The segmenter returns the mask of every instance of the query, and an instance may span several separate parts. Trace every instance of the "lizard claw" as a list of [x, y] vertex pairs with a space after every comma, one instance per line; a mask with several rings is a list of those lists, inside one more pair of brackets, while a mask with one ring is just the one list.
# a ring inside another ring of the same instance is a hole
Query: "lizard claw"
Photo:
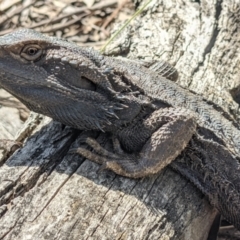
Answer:
[[102, 172], [107, 169], [106, 164], [107, 163], [103, 163], [99, 168], [97, 171], [98, 174]]
[[74, 154], [78, 153], [78, 148], [71, 148], [68, 152], [68, 154]]

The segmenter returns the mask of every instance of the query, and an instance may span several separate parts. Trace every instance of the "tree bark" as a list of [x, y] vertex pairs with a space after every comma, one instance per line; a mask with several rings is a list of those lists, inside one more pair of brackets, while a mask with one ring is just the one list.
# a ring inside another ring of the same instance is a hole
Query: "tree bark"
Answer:
[[[102, 144], [108, 144], [109, 135], [92, 132], [85, 132], [81, 133], [55, 122], [50, 122], [49, 118], [45, 117], [29, 139], [25, 142], [24, 147], [20, 149], [4, 163], [0, 166], [0, 239], [142, 239], [207, 239], [208, 233], [217, 211], [211, 207], [201, 192], [197, 189], [187, 180], [167, 167], [158, 174], [144, 179], [135, 180], [118, 176], [109, 171], [98, 172], [99, 166], [78, 156], [69, 154], [68, 150], [73, 147], [84, 145], [81, 140], [87, 135], [97, 137]], [[225, 110], [238, 116], [238, 105], [234, 100], [238, 100], [239, 78], [239, 24], [240, 17], [239, 10], [240, 6], [237, 0], [192, 1], [186, 0], [153, 0], [143, 12], [108, 49], [108, 54], [113, 54], [120, 51], [128, 58], [148, 60], [156, 59], [167, 60], [178, 69], [180, 78], [177, 83], [202, 95], [206, 98], [222, 106]]]

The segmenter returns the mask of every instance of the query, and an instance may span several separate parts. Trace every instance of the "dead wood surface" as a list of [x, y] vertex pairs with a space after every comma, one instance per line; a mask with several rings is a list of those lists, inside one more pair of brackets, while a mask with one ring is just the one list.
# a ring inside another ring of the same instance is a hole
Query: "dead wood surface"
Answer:
[[[102, 144], [107, 144], [109, 136], [98, 133], [79, 133], [72, 129], [51, 121], [45, 117], [34, 131], [32, 136], [24, 143], [24, 147], [20, 149], [5, 162], [2, 162], [0, 169], [0, 216], [1, 220], [0, 229], [0, 239], [133, 239], [207, 239], [208, 232], [214, 219], [216, 212], [208, 203], [204, 196], [188, 181], [169, 168], [165, 169], [157, 175], [145, 179], [135, 180], [120, 177], [109, 171], [98, 172], [99, 166], [78, 156], [68, 154], [68, 150], [81, 144], [81, 140], [87, 134], [97, 137]], [[108, 54], [115, 54], [120, 52], [129, 58], [146, 60], [159, 59], [167, 60], [179, 70], [179, 84], [203, 95], [209, 100], [216, 102], [238, 118], [238, 104], [233, 100], [238, 100], [239, 78], [239, 35], [240, 7], [237, 0], [205, 1], [171, 0], [153, 0], [141, 16], [134, 21], [108, 49]], [[66, 30], [60, 29], [56, 33], [65, 36]], [[10, 23], [5, 20], [4, 25]], [[6, 6], [5, 12], [9, 10]]]

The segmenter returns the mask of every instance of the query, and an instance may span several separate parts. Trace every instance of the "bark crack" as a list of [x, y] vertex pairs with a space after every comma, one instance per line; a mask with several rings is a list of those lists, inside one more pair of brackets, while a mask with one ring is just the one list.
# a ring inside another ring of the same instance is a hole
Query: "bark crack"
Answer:
[[[219, 20], [222, 10], [222, 1], [224, 0], [221, 0], [217, 2], [215, 6], [216, 6], [215, 16], [214, 17], [215, 21], [214, 26], [215, 24], [213, 31], [212, 30], [212, 35], [209, 41], [209, 42], [205, 48], [203, 53], [202, 56], [202, 60], [198, 63], [197, 67], [193, 70], [192, 76], [193, 76], [198, 72], [200, 67], [202, 66], [206, 59], [206, 57], [210, 52], [211, 54], [212, 49], [215, 45], [217, 38], [219, 34]], [[200, 15], [201, 17], [201, 12]]]

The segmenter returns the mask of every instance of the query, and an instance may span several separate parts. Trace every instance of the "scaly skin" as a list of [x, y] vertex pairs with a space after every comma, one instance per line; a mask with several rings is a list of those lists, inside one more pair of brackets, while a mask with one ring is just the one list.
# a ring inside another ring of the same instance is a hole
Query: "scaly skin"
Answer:
[[74, 44], [58, 39], [45, 36], [32, 30], [25, 29], [17, 31], [0, 38], [0, 85], [15, 96], [32, 110], [47, 115], [64, 124], [83, 130], [87, 129], [104, 131], [112, 133], [115, 153], [108, 152], [104, 149], [93, 139], [86, 139], [87, 143], [95, 149], [94, 153], [80, 147], [75, 151], [88, 158], [121, 175], [134, 178], [142, 177], [156, 173], [168, 164], [194, 183], [208, 198], [211, 204], [218, 209], [223, 216], [240, 229], [240, 166], [239, 162], [240, 150], [240, 133], [238, 124], [219, 107], [205, 101], [199, 96], [183, 89], [173, 82], [159, 75], [163, 75], [175, 80], [176, 74], [169, 69], [166, 74], [160, 64], [154, 72], [151, 67], [147, 68], [146, 64], [106, 57], [91, 49], [81, 48]]

